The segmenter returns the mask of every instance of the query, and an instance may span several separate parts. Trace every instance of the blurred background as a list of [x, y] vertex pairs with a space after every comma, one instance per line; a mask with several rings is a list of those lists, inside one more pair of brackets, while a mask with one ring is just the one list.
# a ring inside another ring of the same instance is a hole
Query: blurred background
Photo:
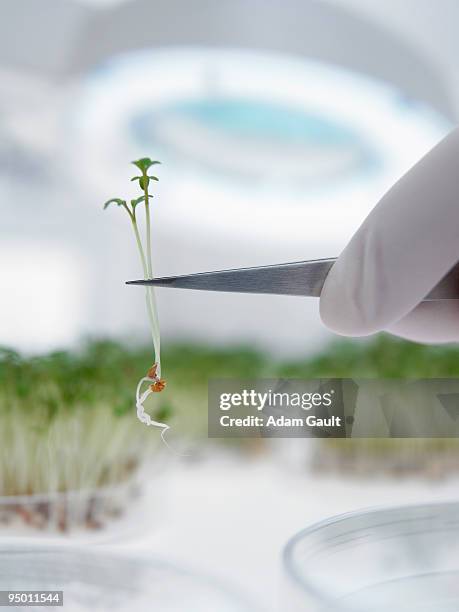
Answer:
[[296, 440], [214, 444], [207, 441], [207, 380], [212, 377], [311, 376], [459, 376], [459, 351], [454, 347], [424, 347], [384, 337], [337, 341], [320, 323], [317, 300], [291, 297], [238, 295], [172, 290], [157, 291], [164, 351], [163, 367], [169, 386], [151, 412], [172, 424], [171, 443], [187, 457], [164, 452], [156, 433], [136, 422], [132, 392], [152, 360], [143, 291], [123, 283], [142, 274], [128, 219], [122, 210], [101, 210], [107, 198], [133, 196], [129, 161], [145, 155], [160, 160], [153, 211], [153, 258], [156, 276], [336, 256], [384, 192], [458, 122], [459, 96], [457, 24], [459, 5], [453, 0], [418, 0], [126, 0], [3, 0], [0, 10], [0, 343], [3, 347], [0, 364], [0, 534], [103, 542], [123, 539], [128, 547], [151, 551], [229, 580], [251, 593], [266, 609], [275, 609], [280, 547], [293, 532], [323, 516], [368, 505], [448, 498], [455, 494], [459, 457], [455, 441], [336, 441]]
[[[416, 2], [416, 20], [403, 18], [411, 1], [385, 3], [384, 11], [377, 2], [195, 2], [145, 1], [108, 2], [43, 0], [38, 3], [21, 0], [3, 3], [1, 26], [1, 140], [2, 258], [5, 262], [0, 335], [3, 341], [31, 352], [73, 344], [83, 336], [144, 337], [143, 294], [124, 288], [125, 280], [139, 275], [139, 263], [127, 219], [117, 211], [101, 212], [101, 203], [112, 196], [131, 193], [129, 160], [148, 155], [163, 161], [154, 212], [154, 257], [157, 275], [336, 256], [381, 194], [453, 126], [457, 109], [453, 55], [454, 33], [448, 29], [458, 7], [444, 0], [443, 20], [431, 23], [431, 2]], [[164, 338], [231, 343], [248, 342], [289, 355], [314, 350], [330, 337], [320, 325], [316, 301], [292, 298], [160, 292], [158, 298]]]

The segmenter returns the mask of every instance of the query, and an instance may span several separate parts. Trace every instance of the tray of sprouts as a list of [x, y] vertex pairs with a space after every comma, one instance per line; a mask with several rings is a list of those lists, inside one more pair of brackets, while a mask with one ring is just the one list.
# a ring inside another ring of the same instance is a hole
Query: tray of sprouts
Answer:
[[[11, 350], [0, 349], [0, 534], [14, 535], [45, 532], [58, 534], [81, 530], [98, 536], [115, 521], [123, 520], [127, 509], [138, 499], [141, 488], [139, 483], [142, 470], [162, 460], [161, 445], [132, 415], [132, 396], [125, 390], [135, 383], [135, 351], [108, 341], [95, 341], [73, 352], [61, 351], [41, 356], [25, 357]], [[169, 419], [170, 407], [162, 406], [158, 413], [162, 422]]]
[[[334, 342], [306, 360], [281, 364], [278, 369], [280, 375], [287, 378], [328, 378], [385, 379], [457, 378], [459, 374], [459, 349], [455, 346], [436, 346], [422, 345], [395, 338], [385, 334], [380, 334], [370, 341], [344, 340]], [[459, 440], [454, 438], [370, 438], [334, 439], [317, 439], [314, 449], [311, 466], [314, 472], [337, 473], [345, 475], [374, 478], [376, 474], [397, 477], [417, 476], [434, 480], [444, 479], [450, 476], [456, 477], [459, 472]]]

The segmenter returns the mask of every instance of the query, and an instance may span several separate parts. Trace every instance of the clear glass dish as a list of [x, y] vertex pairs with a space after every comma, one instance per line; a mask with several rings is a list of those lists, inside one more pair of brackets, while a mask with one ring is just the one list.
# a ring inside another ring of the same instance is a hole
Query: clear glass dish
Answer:
[[284, 551], [287, 589], [291, 604], [288, 609], [327, 612], [371, 612], [375, 611], [406, 612], [457, 612], [459, 608], [459, 502], [421, 506], [413, 506], [354, 513], [333, 518], [305, 529], [290, 540]]
[[[128, 556], [124, 553], [72, 546], [17, 542], [7, 540], [0, 543], [0, 590], [63, 590], [63, 611], [68, 612], [86, 612], [125, 611], [148, 612], [155, 610], [167, 612], [253, 612], [253, 608], [230, 589], [211, 578], [178, 568], [162, 561], [143, 556]], [[29, 610], [29, 607], [15, 607], [15, 610]]]
[[[167, 464], [158, 458], [156, 462], [138, 470], [127, 479], [115, 485], [90, 489], [11, 496], [0, 496], [0, 542], [8, 538], [42, 539], [93, 544], [116, 542], [154, 530], [158, 524], [165, 495], [165, 481]], [[154, 477], [146, 470], [153, 465], [155, 469]]]
[[43, 534], [67, 534], [76, 530], [101, 531], [112, 520], [118, 518], [126, 509], [140, 494], [138, 486], [134, 481], [128, 481], [116, 486], [96, 489], [14, 496], [0, 496], [0, 533], [16, 536], [20, 535]]

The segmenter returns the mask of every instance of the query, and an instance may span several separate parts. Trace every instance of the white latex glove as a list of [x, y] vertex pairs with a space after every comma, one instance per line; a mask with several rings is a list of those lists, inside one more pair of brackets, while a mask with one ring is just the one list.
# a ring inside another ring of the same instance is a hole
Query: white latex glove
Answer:
[[459, 127], [445, 138], [397, 182], [372, 210], [333, 266], [325, 282], [320, 299], [321, 318], [327, 327], [342, 335], [361, 336], [384, 330], [406, 338], [423, 342], [439, 343], [459, 340], [459, 301], [420, 302], [459, 259]]

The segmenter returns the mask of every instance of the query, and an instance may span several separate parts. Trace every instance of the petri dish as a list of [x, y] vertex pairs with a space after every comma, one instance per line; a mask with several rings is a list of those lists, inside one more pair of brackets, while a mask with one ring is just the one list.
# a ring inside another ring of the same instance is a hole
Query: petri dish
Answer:
[[354, 513], [336, 517], [305, 529], [289, 541], [283, 554], [287, 588], [286, 596], [290, 598], [292, 605], [289, 609], [328, 612], [379, 612], [383, 610], [394, 612], [451, 612], [459, 610], [459, 503], [447, 503], [419, 506], [411, 506]]
[[[253, 608], [236, 593], [213, 578], [182, 569], [166, 562], [148, 557], [128, 555], [124, 553], [84, 547], [4, 541], [0, 545], [0, 591], [63, 591], [63, 610], [70, 612], [90, 611], [95, 612], [135, 610], [139, 612], [154, 610], [165, 612], [181, 612], [185, 609], [189, 612], [253, 612]], [[25, 605], [16, 607], [21, 610], [31, 609]]]

